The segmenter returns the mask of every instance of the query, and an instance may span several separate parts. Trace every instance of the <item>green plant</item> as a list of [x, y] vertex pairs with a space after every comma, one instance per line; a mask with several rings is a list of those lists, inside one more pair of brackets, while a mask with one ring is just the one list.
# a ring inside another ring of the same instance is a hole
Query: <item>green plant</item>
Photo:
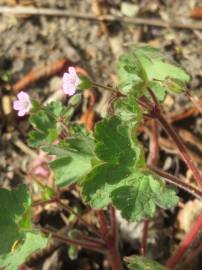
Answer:
[[[141, 46], [135, 48], [131, 53], [123, 55], [119, 60], [117, 70], [119, 85], [115, 88], [100, 85], [82, 77], [78, 78], [73, 68], [71, 68], [72, 74], [66, 75], [64, 83], [68, 84], [69, 88], [65, 86], [65, 94], [71, 89], [69, 95], [73, 95], [69, 100], [68, 106], [64, 106], [61, 102], [55, 101], [45, 106], [40, 105], [36, 101], [32, 101], [32, 106], [30, 120], [33, 129], [29, 134], [28, 142], [30, 146], [41, 149], [54, 157], [49, 167], [54, 171], [57, 189], [43, 188], [43, 193], [46, 199], [36, 202], [32, 200], [28, 187], [23, 185], [11, 191], [0, 189], [1, 210], [0, 215], [0, 228], [4, 233], [4, 238], [0, 238], [0, 265], [9, 270], [14, 270], [25, 260], [30, 253], [44, 247], [48, 241], [47, 236], [56, 238], [70, 245], [77, 245], [104, 253], [108, 256], [113, 270], [121, 270], [122, 266], [118, 245], [118, 236], [115, 209], [119, 209], [123, 217], [131, 221], [145, 220], [145, 231], [142, 244], [142, 255], [145, 254], [148, 223], [148, 219], [153, 218], [157, 207], [165, 209], [174, 207], [178, 204], [177, 187], [182, 188], [198, 198], [202, 199], [202, 193], [200, 189], [192, 186], [155, 168], [158, 154], [158, 124], [162, 125], [165, 130], [171, 137], [185, 162], [192, 172], [197, 184], [201, 187], [202, 183], [201, 175], [191, 159], [182, 141], [166, 120], [162, 113], [161, 106], [168, 92], [180, 93], [186, 91], [186, 83], [190, 81], [190, 76], [179, 67], [169, 63], [158, 50], [148, 46]], [[91, 86], [101, 87], [115, 96], [112, 113], [97, 123], [93, 132], [87, 132], [82, 125], [72, 121], [72, 117], [81, 100], [81, 92], [76, 93], [76, 88], [79, 84], [82, 89]], [[61, 235], [46, 228], [34, 226], [31, 221], [32, 208], [38, 205], [54, 202], [64, 209], [73, 213], [88, 229], [94, 236], [74, 233], [69, 236]], [[79, 185], [84, 202], [96, 210], [99, 228], [94, 227], [86, 222], [79, 214], [62, 202], [58, 195], [60, 188], [73, 184]], [[146, 163], [143, 148], [138, 139], [138, 128], [145, 117], [150, 117], [153, 131], [150, 142], [150, 160]], [[135, 257], [127, 260], [129, 264], [129, 269], [166, 269], [161, 266], [142, 257]], [[24, 115], [31, 108], [26, 95], [26, 105], [22, 96], [13, 107]], [[180, 259], [178, 255], [173, 264], [168, 266], [171, 270]], [[198, 226], [194, 236], [201, 227], [201, 218], [197, 222]], [[109, 210], [110, 220], [106, 218], [105, 210]], [[194, 239], [193, 234], [189, 244]], [[185, 250], [180, 255], [184, 254]]]

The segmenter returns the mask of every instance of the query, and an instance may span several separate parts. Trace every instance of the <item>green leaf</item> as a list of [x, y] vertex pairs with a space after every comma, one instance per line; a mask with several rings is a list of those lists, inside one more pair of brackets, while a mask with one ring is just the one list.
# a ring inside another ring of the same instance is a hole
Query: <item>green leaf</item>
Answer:
[[157, 262], [146, 258], [141, 256], [130, 256], [132, 257], [127, 257], [123, 259], [127, 262], [127, 263], [130, 270], [167, 270], [167, 268], [166, 268]]
[[[32, 116], [30, 118], [30, 122], [34, 129], [34, 130], [29, 133], [29, 137], [28, 142], [30, 146], [35, 147], [39, 147], [52, 144], [58, 137], [62, 130], [64, 130], [64, 126], [68, 126], [67, 125], [74, 111], [75, 110], [71, 107], [67, 107], [63, 106], [61, 102], [57, 101], [54, 101], [45, 106], [41, 106], [36, 102], [34, 102], [34, 107]], [[61, 122], [62, 119], [62, 124]]]
[[45, 106], [47, 107], [43, 107], [44, 111], [48, 113], [55, 119], [60, 116], [64, 114], [63, 113], [66, 111], [66, 107], [64, 107], [60, 101], [56, 101], [52, 102], [47, 105]]
[[5, 253], [10, 251], [12, 246], [15, 241], [21, 239], [23, 236], [23, 232], [19, 229], [21, 224], [23, 228], [26, 222], [28, 222], [26, 216], [25, 214], [24, 219], [25, 217], [24, 224], [19, 223], [20, 219], [20, 218], [24, 213], [26, 209], [30, 204], [30, 199], [27, 192], [25, 185], [23, 185], [11, 191], [4, 189], [0, 189], [0, 206], [1, 204], [0, 213], [0, 229], [1, 233], [0, 242], [0, 254]]
[[133, 220], [138, 221], [144, 218], [151, 218], [154, 214], [156, 209], [156, 205], [159, 205], [164, 208], [169, 208], [173, 207], [178, 203], [178, 199], [173, 190], [172, 191], [162, 182], [155, 176], [148, 172], [140, 173], [134, 172], [133, 177], [131, 177], [127, 185], [118, 188], [114, 190], [111, 194], [113, 202], [122, 213], [123, 217], [129, 220]]
[[169, 78], [167, 78], [164, 83], [164, 84], [168, 91], [176, 93], [180, 93], [180, 92], [184, 91], [185, 87], [184, 83], [178, 79], [172, 79], [172, 80]]
[[127, 122], [131, 122], [136, 126], [138, 126], [139, 125], [142, 118], [142, 114], [140, 108], [135, 99], [133, 96], [130, 96], [126, 97], [118, 99], [115, 105], [115, 109], [116, 113], [121, 119], [122, 121]]
[[[144, 47], [139, 47], [134, 50], [133, 52], [134, 54], [137, 58], [144, 70], [147, 76], [148, 80], [159, 80], [161, 81], [167, 79], [165, 78], [177, 79], [183, 82], [188, 82], [190, 79], [190, 77], [185, 71], [178, 67], [174, 65], [165, 62], [165, 58], [164, 60], [160, 52], [158, 53], [157, 49], [152, 48], [148, 46], [142, 46]], [[157, 53], [154, 53], [154, 49], [155, 51]]]
[[79, 77], [81, 81], [80, 85], [79, 83], [79, 87], [81, 90], [90, 89], [88, 88], [92, 87], [93, 84], [89, 78], [83, 75], [80, 75]]
[[43, 150], [47, 152], [51, 155], [56, 155], [57, 159], [50, 163], [50, 167], [53, 169], [55, 176], [57, 185], [62, 186], [67, 185], [78, 182], [91, 168], [91, 160], [94, 156], [93, 151], [94, 146], [93, 141], [89, 138], [81, 137], [76, 138], [70, 138], [63, 141], [60, 144], [47, 147], [44, 147]]
[[119, 88], [123, 94], [128, 94], [132, 91], [135, 96], [138, 97], [142, 95], [144, 91], [144, 85], [146, 78], [146, 76], [143, 69], [139, 64], [136, 58], [131, 54], [127, 54], [120, 57], [117, 64], [117, 73], [119, 81]]
[[136, 150], [134, 146], [133, 148], [133, 143], [131, 137], [131, 128], [126, 125], [124, 125], [120, 118], [116, 117], [112, 117], [101, 121], [97, 124], [95, 129], [94, 136], [96, 141], [96, 145], [95, 152], [98, 158], [106, 162], [109, 162], [115, 164], [125, 164], [130, 165], [135, 164], [136, 158]]
[[165, 100], [168, 89], [161, 81], [150, 81], [148, 84], [148, 85], [150, 88], [154, 93], [158, 100], [158, 101], [163, 102]]
[[145, 94], [148, 87], [152, 88], [157, 97], [159, 101], [163, 101], [168, 90], [169, 91], [174, 92], [178, 92], [178, 93], [183, 91], [186, 83], [190, 81], [190, 76], [181, 68], [175, 65], [168, 63], [159, 50], [151, 47], [147, 45], [143, 45], [135, 48], [131, 53], [128, 53], [120, 57], [117, 67], [117, 72], [119, 80], [120, 86], [121, 91], [125, 94], [131, 93], [137, 98]]
[[98, 208], [106, 207], [111, 201], [111, 192], [118, 187], [127, 183], [126, 179], [130, 174], [130, 170], [126, 167], [120, 166], [113, 164], [106, 164], [106, 163], [97, 166], [93, 168], [91, 172], [87, 175], [82, 183], [82, 192], [84, 196], [84, 199], [88, 202], [90, 202], [93, 207]]
[[74, 107], [78, 106], [81, 102], [81, 96], [82, 98], [81, 94], [77, 94], [73, 96], [69, 99], [68, 103], [69, 105]]
[[146, 168], [142, 149], [137, 140], [133, 125], [127, 124], [117, 117], [114, 116], [97, 123], [94, 134], [96, 143], [95, 150], [95, 154], [100, 161], [83, 179], [81, 183], [82, 191], [85, 201], [89, 203], [94, 207], [99, 208], [106, 207], [109, 203], [113, 202], [116, 207], [122, 212], [123, 217], [132, 220], [139, 220], [151, 217], [154, 215], [157, 205], [166, 208], [175, 206], [178, 200], [174, 190], [170, 190], [157, 176], [149, 172]]
[[22, 244], [18, 244], [16, 250], [11, 252], [7, 254], [2, 255], [0, 258], [0, 267], [3, 267], [7, 270], [15, 270], [19, 269], [19, 266], [23, 264], [25, 262], [29, 255], [33, 254], [32, 253], [37, 251], [46, 247], [48, 240], [49, 239], [45, 237], [40, 234], [41, 233], [37, 233], [29, 232], [31, 233], [27, 233], [24, 241]]
[[30, 132], [28, 142], [30, 146], [35, 147], [39, 147], [42, 145], [44, 145], [52, 143], [56, 139], [58, 135], [56, 127], [56, 121], [54, 117], [48, 113], [44, 111], [39, 111], [31, 116], [30, 118], [30, 122], [34, 128], [36, 130]]
[[[110, 195], [112, 191], [121, 185], [126, 183], [126, 179], [131, 175], [130, 168], [134, 166], [135, 167], [139, 160], [142, 160], [142, 149], [137, 141], [134, 145], [134, 141], [131, 137], [133, 129], [129, 126], [123, 123], [119, 118], [115, 116], [99, 122], [96, 126], [95, 130], [94, 135], [96, 142], [95, 153], [100, 160], [100, 164], [94, 167], [86, 176], [82, 182], [82, 189], [85, 199], [89, 202], [95, 207], [104, 207], [108, 205], [111, 201]], [[142, 165], [144, 165], [144, 159]]]
[[58, 135], [57, 132], [57, 131], [55, 128], [53, 129], [46, 130], [48, 131], [44, 133], [37, 131], [31, 131], [29, 134], [28, 143], [31, 147], [35, 147], [35, 148], [39, 147], [43, 145], [50, 144], [55, 141]]

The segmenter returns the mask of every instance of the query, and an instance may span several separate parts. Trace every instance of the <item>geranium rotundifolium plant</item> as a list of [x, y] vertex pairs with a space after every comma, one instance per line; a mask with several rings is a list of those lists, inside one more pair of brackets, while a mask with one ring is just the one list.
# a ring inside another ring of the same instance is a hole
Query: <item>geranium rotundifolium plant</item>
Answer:
[[[83, 202], [99, 212], [98, 217], [100, 228], [101, 241], [90, 239], [86, 242], [76, 237], [62, 237], [63, 241], [71, 245], [80, 245], [85, 248], [94, 249], [98, 251], [107, 250], [107, 255], [112, 256], [111, 266], [113, 270], [121, 270], [122, 266], [117, 246], [118, 241], [114, 234], [115, 230], [107, 228], [110, 233], [106, 234], [103, 221], [103, 210], [112, 209], [112, 228], [114, 225], [115, 209], [119, 210], [122, 216], [129, 221], [140, 221], [153, 218], [158, 208], [169, 209], [175, 207], [179, 200], [176, 186], [189, 191], [187, 187], [174, 181], [169, 185], [163, 176], [156, 170], [147, 164], [143, 148], [138, 138], [138, 130], [145, 116], [152, 118], [159, 122], [171, 136], [179, 150], [182, 149], [181, 142], [173, 136], [173, 130], [166, 123], [161, 110], [161, 106], [168, 92], [179, 93], [185, 91], [186, 85], [191, 78], [186, 72], [176, 65], [169, 63], [159, 50], [148, 46], [139, 46], [119, 58], [117, 65], [118, 86], [115, 88], [99, 84], [77, 73], [75, 67], [69, 67], [62, 79], [62, 90], [68, 97], [68, 104], [66, 105], [59, 101], [54, 101], [46, 105], [42, 105], [37, 101], [31, 99], [27, 93], [21, 91], [12, 105], [20, 118], [28, 114], [32, 129], [28, 136], [28, 143], [30, 147], [41, 149], [53, 158], [49, 165], [54, 173], [56, 190], [45, 187], [40, 188], [43, 200], [51, 200], [62, 205], [57, 195], [57, 190], [73, 184], [78, 186]], [[48, 237], [59, 238], [58, 234], [32, 224], [32, 209], [34, 203], [28, 187], [22, 185], [11, 191], [0, 189], [1, 210], [0, 219], [0, 228], [3, 235], [0, 240], [0, 266], [9, 270], [14, 270], [25, 261], [31, 253], [43, 248], [47, 245]], [[93, 131], [87, 132], [84, 126], [73, 120], [76, 109], [81, 105], [83, 92], [90, 87], [100, 87], [104, 91], [110, 91], [116, 97], [112, 105], [113, 109], [105, 118], [97, 122]], [[130, 269], [167, 269], [162, 266], [143, 257], [135, 256], [126, 260]], [[182, 150], [182, 157], [192, 171], [197, 183], [201, 184], [200, 174]], [[193, 189], [189, 189], [193, 195]]]

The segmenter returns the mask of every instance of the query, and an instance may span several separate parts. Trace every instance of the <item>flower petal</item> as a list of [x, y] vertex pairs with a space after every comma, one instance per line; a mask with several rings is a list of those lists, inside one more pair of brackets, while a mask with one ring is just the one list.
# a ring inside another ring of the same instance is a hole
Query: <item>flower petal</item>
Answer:
[[63, 82], [68, 82], [71, 78], [72, 76], [68, 73], [64, 73], [63, 76]]
[[21, 109], [21, 105], [19, 100], [15, 100], [13, 103], [13, 109], [16, 110], [20, 110]]
[[26, 114], [26, 110], [19, 110], [18, 115], [19, 116], [21, 117], [25, 115]]
[[68, 70], [69, 74], [75, 77], [76, 75], [77, 77], [76, 69], [73, 67], [69, 67]]
[[71, 84], [63, 84], [63, 89], [64, 93], [70, 96], [75, 94], [76, 90], [76, 89], [75, 85]]
[[30, 99], [29, 100], [29, 95], [23, 91], [21, 91], [17, 96], [19, 100], [25, 101], [29, 101]]

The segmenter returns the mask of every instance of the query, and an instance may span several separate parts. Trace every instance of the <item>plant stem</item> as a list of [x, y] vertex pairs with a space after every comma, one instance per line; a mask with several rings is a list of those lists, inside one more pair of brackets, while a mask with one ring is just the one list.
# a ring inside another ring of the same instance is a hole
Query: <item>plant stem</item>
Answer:
[[93, 241], [82, 241], [75, 239], [71, 239], [63, 235], [57, 234], [57, 233], [52, 231], [45, 228], [40, 228], [41, 232], [48, 234], [57, 239], [67, 244], [72, 245], [80, 246], [87, 249], [93, 250], [104, 253], [106, 252], [106, 246], [104, 244]]
[[115, 209], [111, 203], [110, 208], [110, 212], [111, 224], [111, 228], [112, 236], [115, 242], [116, 240], [118, 244], [118, 238], [117, 229], [117, 225], [116, 214]]
[[154, 119], [150, 121], [152, 125], [151, 128], [150, 140], [149, 157], [147, 164], [154, 167], [157, 163], [158, 162], [159, 146], [159, 141], [158, 139], [159, 135], [159, 131], [158, 124]]
[[112, 270], [122, 270], [122, 267], [120, 257], [119, 251], [117, 245], [113, 244], [112, 245], [108, 252], [108, 258], [110, 262]]
[[142, 256], [145, 256], [146, 254], [147, 241], [148, 233], [149, 222], [150, 222], [149, 220], [145, 220], [144, 222], [143, 233], [141, 245], [140, 252]]
[[103, 88], [103, 89], [111, 92], [116, 94], [118, 96], [123, 96], [124, 98], [125, 95], [118, 91], [118, 89], [108, 86], [107, 86], [93, 82], [92, 83], [94, 87]]
[[78, 219], [79, 220], [92, 232], [99, 237], [103, 237], [102, 236], [99, 232], [98, 230], [97, 230], [90, 224], [84, 219], [83, 218], [81, 215], [76, 212], [70, 207], [67, 205], [66, 205], [59, 200], [61, 199], [57, 199], [57, 202], [61, 207], [69, 212], [73, 213]]
[[118, 90], [112, 87], [103, 85], [98, 83], [92, 82], [93, 86], [100, 88], [102, 88], [108, 91], [113, 92], [117, 92]]
[[198, 185], [202, 187], [202, 177], [198, 169], [197, 169], [188, 153], [184, 144], [182, 140], [178, 135], [173, 128], [167, 121], [160, 111], [157, 112], [159, 113], [155, 113], [155, 115], [158, 120], [164, 128], [167, 133], [172, 139], [173, 141], [176, 145], [183, 159], [193, 174], [193, 176], [198, 184]]
[[43, 200], [45, 201], [41, 200], [35, 201], [32, 203], [32, 207], [42, 206], [50, 203], [56, 203], [57, 202], [57, 198], [53, 197], [55, 198], [52, 198], [48, 200]]
[[180, 154], [182, 157], [184, 161], [192, 172], [193, 176], [198, 184], [198, 185], [202, 187], [202, 177], [199, 171], [195, 165], [187, 151], [187, 150], [182, 140], [175, 131], [171, 125], [170, 125], [161, 112], [159, 104], [153, 92], [149, 89], [148, 91], [153, 99], [153, 103], [152, 103], [144, 96], [139, 99], [138, 103], [143, 107], [147, 109], [150, 113], [150, 115], [157, 119], [163, 127], [168, 135], [172, 138], [173, 141], [176, 145], [178, 149]]
[[167, 267], [171, 270], [175, 267], [176, 264], [180, 261], [187, 250], [188, 249], [202, 227], [202, 211], [195, 221], [190, 231], [186, 236], [185, 238], [181, 243], [174, 255], [171, 256], [167, 263]]
[[106, 217], [103, 210], [99, 210], [97, 213], [98, 220], [100, 225], [100, 229], [103, 235], [103, 239], [105, 240], [106, 245], [108, 249], [108, 254], [107, 252], [108, 257], [112, 270], [122, 270], [120, 255], [118, 248], [117, 226], [116, 221], [115, 210], [113, 206], [111, 204], [110, 208], [111, 224], [111, 230], [109, 230], [108, 221], [107, 223]]
[[37, 201], [33, 203], [32, 207], [41, 206], [51, 203], [56, 203], [62, 207], [62, 208], [67, 210], [69, 212], [73, 213], [78, 219], [81, 222], [93, 233], [99, 237], [102, 238], [102, 234], [97, 230], [90, 224], [82, 218], [82, 216], [76, 212], [70, 207], [69, 206], [64, 204], [65, 203], [62, 203], [58, 197], [55, 197], [49, 200], [43, 201]]
[[99, 222], [100, 228], [101, 234], [102, 232], [102, 238], [103, 236], [106, 241], [108, 239], [109, 227], [104, 213], [105, 212], [101, 209], [97, 211], [97, 217]]
[[164, 172], [154, 167], [148, 166], [150, 170], [154, 171], [156, 174], [163, 178], [164, 178], [165, 181], [178, 187], [186, 191], [195, 197], [200, 200], [202, 200], [202, 191], [201, 191], [195, 187], [194, 186], [182, 181], [176, 177], [167, 173]]

